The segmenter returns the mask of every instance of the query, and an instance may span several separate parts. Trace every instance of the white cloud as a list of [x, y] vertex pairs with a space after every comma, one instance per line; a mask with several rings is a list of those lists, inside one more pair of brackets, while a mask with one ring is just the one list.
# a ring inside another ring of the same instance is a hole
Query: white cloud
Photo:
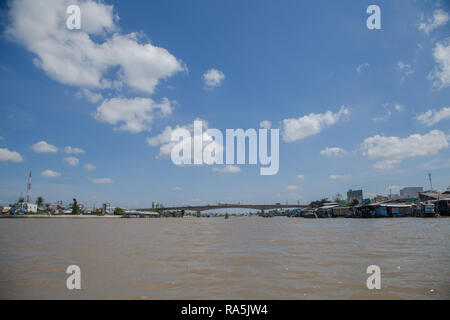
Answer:
[[182, 191], [182, 188], [180, 186], [176, 186], [172, 189], [175, 191]]
[[71, 166], [75, 166], [78, 165], [79, 161], [79, 159], [75, 157], [66, 157], [65, 156], [64, 161]]
[[297, 119], [283, 119], [283, 126], [282, 137], [285, 142], [292, 142], [306, 138], [308, 136], [320, 133], [323, 129], [339, 121], [341, 118], [350, 114], [350, 110], [344, 106], [342, 106], [339, 112], [335, 113], [328, 111], [324, 113], [320, 114], [311, 113], [308, 115], [301, 117]]
[[80, 99], [84, 97], [90, 102], [92, 103], [96, 103], [103, 100], [104, 99], [101, 93], [96, 93], [88, 89], [84, 88], [82, 90], [78, 91], [75, 95], [76, 97]]
[[203, 74], [203, 78], [205, 85], [209, 88], [219, 87], [225, 78], [225, 75], [219, 70], [212, 68], [208, 70]]
[[[147, 143], [151, 146], [155, 147], [161, 145], [167, 144], [171, 142], [171, 137], [173, 130], [177, 129], [182, 127], [178, 126], [174, 129], [171, 128], [173, 127], [167, 126], [163, 131], [163, 132], [156, 136], [150, 138], [149, 136], [147, 139]], [[170, 155], [170, 152], [168, 152], [167, 155]], [[183, 128], [187, 128], [184, 125]]]
[[427, 21], [423, 21], [423, 17], [422, 20], [418, 25], [418, 29], [425, 32], [427, 34], [433, 30], [439, 27], [444, 25], [448, 22], [450, 18], [448, 13], [440, 9], [434, 11], [433, 16], [433, 17], [428, 19]]
[[431, 126], [443, 120], [450, 119], [450, 107], [445, 107], [440, 110], [429, 110], [423, 113], [416, 116], [416, 119], [420, 121], [424, 124], [428, 126]]
[[89, 163], [84, 165], [85, 170], [90, 171], [92, 171], [96, 169], [96, 167], [92, 164]]
[[428, 75], [428, 79], [434, 80], [433, 85], [438, 88], [444, 88], [450, 86], [450, 38], [448, 38], [442, 43], [437, 43], [433, 51], [433, 56], [438, 66]]
[[58, 148], [55, 146], [50, 144], [45, 141], [39, 141], [32, 146], [32, 150], [38, 153], [54, 153], [58, 152]]
[[430, 170], [434, 170], [446, 168], [450, 168], [450, 159], [434, 159], [430, 161], [422, 164], [419, 166], [423, 169]]
[[374, 116], [373, 121], [385, 121], [389, 120], [392, 114], [392, 113], [389, 109], [384, 116], [380, 117], [375, 117]]
[[[167, 126], [163, 131], [163, 132], [156, 136], [147, 138], [147, 142], [150, 146], [155, 147], [160, 146], [160, 152], [158, 157], [162, 158], [166, 158], [171, 156], [171, 152], [173, 147], [179, 143], [185, 143], [187, 147], [189, 144], [192, 149], [196, 141], [202, 141], [203, 149], [201, 150], [193, 150], [191, 153], [191, 158], [196, 157], [201, 158], [203, 155], [203, 150], [211, 144], [215, 145], [210, 147], [213, 148], [219, 152], [223, 151], [223, 145], [214, 141], [213, 137], [206, 132], [208, 128], [208, 122], [199, 118], [194, 121], [202, 121], [202, 135], [194, 134], [194, 123], [188, 125], [180, 126], [178, 125], [174, 128]], [[190, 132], [190, 137], [185, 139], [181, 142], [171, 141], [172, 132], [177, 129], [184, 129]], [[205, 158], [202, 159], [205, 161]]]
[[77, 147], [66, 146], [63, 150], [65, 153], [70, 154], [83, 154], [86, 152], [82, 149]]
[[391, 194], [389, 193], [395, 194], [399, 194], [401, 189], [405, 187], [402, 186], [393, 185], [386, 187], [386, 193]]
[[336, 147], [328, 147], [321, 151], [320, 152], [321, 155], [325, 155], [329, 157], [332, 156], [341, 157], [345, 155], [346, 153], [346, 151], [344, 149]]
[[113, 180], [110, 178], [95, 178], [91, 179], [91, 182], [95, 184], [108, 184], [113, 183]]
[[428, 156], [437, 154], [440, 150], [448, 148], [448, 141], [449, 137], [441, 131], [437, 130], [434, 130], [424, 135], [416, 134], [411, 135], [405, 138], [401, 138], [394, 136], [389, 137], [377, 135], [372, 137], [366, 138], [361, 145], [364, 155], [371, 159], [380, 159], [380, 161], [375, 164], [375, 167], [381, 169], [389, 169], [400, 163], [403, 159], [421, 156]]
[[405, 106], [399, 103], [386, 103], [382, 105], [384, 109], [386, 109], [387, 110], [385, 115], [384, 116], [376, 117], [373, 118], [373, 121], [385, 121], [389, 120], [392, 114], [392, 112], [390, 109], [394, 110], [398, 112], [403, 112]]
[[239, 173], [241, 171], [239, 166], [227, 165], [225, 167], [221, 168], [213, 168], [212, 170], [216, 172], [225, 173]]
[[295, 185], [289, 185], [285, 188], [289, 191], [293, 191], [298, 190], [298, 187]]
[[401, 82], [402, 82], [410, 75], [414, 73], [414, 69], [412, 68], [410, 64], [407, 64], [401, 61], [398, 62], [398, 67], [403, 76], [402, 75]]
[[22, 162], [24, 161], [22, 156], [18, 152], [14, 151], [10, 151], [9, 149], [5, 148], [0, 148], [0, 161], [4, 162], [8, 161], [15, 162]]
[[376, 162], [373, 166], [376, 169], [384, 170], [393, 169], [397, 164], [401, 163], [401, 160], [397, 159], [391, 159], [389, 160], [384, 160]]
[[345, 179], [351, 177], [348, 175], [341, 175], [331, 174], [330, 176], [329, 174], [329, 179], [336, 180], [341, 179]]
[[114, 24], [120, 18], [114, 14], [112, 5], [104, 5], [104, 4], [91, 1], [85, 1], [80, 4], [82, 15], [82, 30], [90, 34], [101, 34], [107, 31], [114, 31], [119, 28]]
[[147, 93], [152, 94], [159, 81], [185, 69], [181, 62], [165, 49], [155, 46], [148, 42], [141, 43], [137, 33], [123, 34], [118, 33], [119, 28], [116, 24], [118, 16], [114, 14], [114, 7], [100, 2], [72, 0], [69, 4], [78, 4], [81, 8], [82, 16], [81, 29], [74, 31], [68, 30], [65, 25], [67, 17], [66, 13], [67, 1], [57, 0], [36, 1], [32, 0], [19, 0], [11, 2], [10, 12], [11, 23], [7, 28], [6, 32], [10, 38], [20, 43], [37, 56], [34, 60], [36, 66], [42, 69], [50, 77], [64, 84], [92, 88], [113, 88], [125, 85], [132, 89]]
[[270, 129], [272, 126], [272, 122], [268, 120], [265, 120], [260, 122], [260, 127], [266, 129]]
[[394, 106], [395, 110], [399, 112], [402, 112], [404, 109], [404, 105], [397, 103], [395, 103]]
[[300, 174], [296, 176], [296, 179], [303, 180], [304, 179], [304, 175]]
[[44, 171], [41, 174], [42, 178], [43, 177], [53, 178], [61, 176], [61, 174], [52, 170], [48, 169]]
[[118, 98], [111, 98], [103, 101], [94, 114], [94, 119], [114, 125], [118, 125], [114, 129], [136, 133], [146, 130], [150, 130], [150, 126], [155, 116], [159, 116], [163, 117], [172, 114], [172, 106], [170, 102], [166, 97], [162, 99], [161, 103], [157, 104], [151, 98], [136, 98], [132, 99]]
[[368, 68], [369, 66], [369, 64], [367, 63], [363, 63], [359, 65], [358, 66], [356, 69], [358, 73], [361, 73], [364, 68]]

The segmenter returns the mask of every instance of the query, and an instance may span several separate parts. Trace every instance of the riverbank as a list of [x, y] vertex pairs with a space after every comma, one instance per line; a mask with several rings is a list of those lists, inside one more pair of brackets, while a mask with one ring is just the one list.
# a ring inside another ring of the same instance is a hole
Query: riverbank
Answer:
[[102, 216], [92, 215], [0, 215], [0, 220], [1, 218], [6, 219], [68, 219], [113, 219], [122, 218], [122, 216], [116, 215], [117, 216], [109, 215]]
[[[102, 216], [92, 215], [0, 215], [0, 219], [113, 219], [128, 218], [127, 216], [115, 215], [106, 215]], [[425, 217], [417, 216], [395, 217], [356, 217], [350, 217], [353, 219], [373, 220], [399, 218], [397, 219], [414, 218], [450, 218], [449, 216], [437, 216], [431, 217], [423, 216]], [[214, 217], [206, 216], [197, 217], [195, 216], [184, 216], [183, 218], [220, 218], [224, 219], [224, 216], [212, 216]], [[262, 217], [265, 218], [284, 218], [297, 219], [302, 217], [275, 216], [273, 217]], [[323, 217], [321, 218], [317, 217], [313, 219], [323, 220], [324, 219], [346, 219], [343, 217], [338, 217], [334, 218], [326, 217], [328, 218]], [[163, 218], [180, 218], [182, 217], [160, 217]], [[129, 217], [132, 218], [150, 218], [148, 217]], [[304, 219], [311, 220], [304, 217]], [[254, 217], [260, 217], [259, 215]]]

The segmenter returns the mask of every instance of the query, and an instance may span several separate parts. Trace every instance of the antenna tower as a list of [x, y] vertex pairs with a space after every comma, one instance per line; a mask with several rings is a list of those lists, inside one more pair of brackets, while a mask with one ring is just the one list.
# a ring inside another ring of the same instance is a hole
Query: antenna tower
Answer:
[[432, 184], [432, 180], [431, 173], [428, 173], [429, 180], [430, 184], [431, 190], [433, 190]]
[[32, 182], [32, 172], [30, 171], [28, 179], [27, 189], [26, 198], [26, 202], [29, 203], [30, 203], [30, 197]]

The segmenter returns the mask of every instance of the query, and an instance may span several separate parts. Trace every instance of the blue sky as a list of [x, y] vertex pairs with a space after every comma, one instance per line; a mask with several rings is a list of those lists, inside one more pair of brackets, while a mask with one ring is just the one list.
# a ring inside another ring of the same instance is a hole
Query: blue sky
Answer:
[[[450, 104], [450, 6], [444, 1], [107, 1], [102, 2], [49, 0], [43, 4], [21, 0], [1, 5], [0, 100], [0, 203], [7, 204], [25, 193], [28, 171], [33, 171], [32, 197], [43, 196], [46, 201], [69, 201], [74, 197], [88, 206], [105, 202], [128, 207], [145, 207], [157, 200], [167, 205], [224, 202], [268, 203], [273, 202], [307, 202], [362, 187], [366, 196], [385, 193], [403, 186], [422, 186], [428, 189], [427, 172], [433, 174], [433, 188], [445, 189], [450, 183]], [[246, 165], [227, 171], [220, 166], [176, 166], [159, 150], [165, 143], [150, 145], [147, 138], [161, 138], [165, 128], [188, 127], [197, 117], [207, 121], [209, 127], [224, 130], [230, 128], [259, 128], [262, 120], [270, 121], [272, 128], [280, 128], [280, 170], [275, 176], [260, 176], [258, 166]], [[68, 4], [81, 5], [81, 30], [66, 30]], [[368, 30], [366, 7], [376, 3], [381, 9], [381, 30]], [[204, 77], [212, 68], [211, 83], [207, 84]], [[72, 154], [63, 150], [72, 146]]]

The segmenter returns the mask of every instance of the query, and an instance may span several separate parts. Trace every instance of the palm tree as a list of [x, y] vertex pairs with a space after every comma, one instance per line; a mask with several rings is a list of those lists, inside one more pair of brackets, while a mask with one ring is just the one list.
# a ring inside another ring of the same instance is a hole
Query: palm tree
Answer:
[[74, 197], [72, 207], [72, 214], [75, 214], [73, 215], [79, 214], [79, 208], [77, 202], [77, 201]]
[[38, 197], [37, 198], [36, 203], [38, 207], [42, 207], [44, 203], [44, 199], [40, 196]]

